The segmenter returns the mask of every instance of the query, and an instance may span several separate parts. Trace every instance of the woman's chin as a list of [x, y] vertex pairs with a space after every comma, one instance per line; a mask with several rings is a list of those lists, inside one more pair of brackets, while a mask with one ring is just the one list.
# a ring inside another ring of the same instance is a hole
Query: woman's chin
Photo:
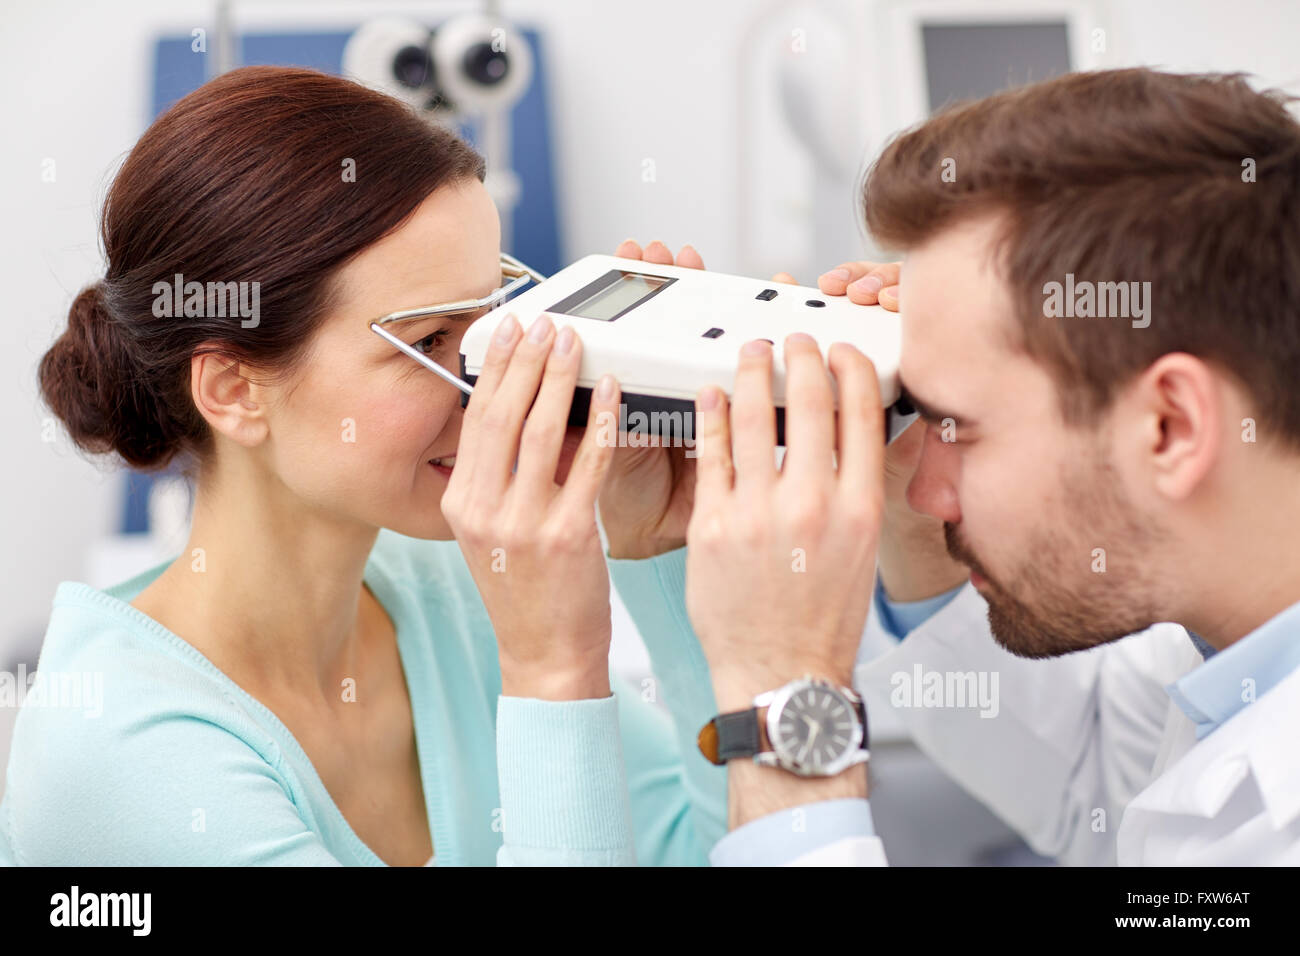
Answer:
[[449, 541], [455, 539], [455, 535], [439, 513], [436, 523], [430, 520], [417, 525], [407, 521], [394, 521], [383, 526], [388, 529], [404, 536], [421, 540], [428, 540]]

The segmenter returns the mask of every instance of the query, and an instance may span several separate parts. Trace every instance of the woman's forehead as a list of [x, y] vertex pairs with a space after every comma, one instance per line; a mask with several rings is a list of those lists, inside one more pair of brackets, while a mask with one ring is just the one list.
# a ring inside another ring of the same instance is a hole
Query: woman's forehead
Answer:
[[339, 272], [340, 305], [346, 310], [361, 308], [368, 321], [390, 312], [484, 296], [501, 284], [499, 225], [496, 209], [482, 186], [474, 180], [473, 186], [443, 187], [431, 194], [402, 225], [357, 255]]

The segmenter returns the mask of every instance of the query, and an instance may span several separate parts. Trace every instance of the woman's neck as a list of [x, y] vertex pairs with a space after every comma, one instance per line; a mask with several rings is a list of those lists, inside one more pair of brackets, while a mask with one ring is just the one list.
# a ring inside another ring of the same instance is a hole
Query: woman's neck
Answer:
[[189, 540], [180, 556], [141, 597], [141, 610], [156, 609], [171, 618], [163, 624], [191, 643], [228, 674], [241, 673], [265, 687], [299, 694], [319, 692], [336, 701], [341, 680], [356, 675], [361, 640], [382, 611], [371, 595], [364, 599], [361, 586], [367, 560], [379, 530], [313, 509], [273, 479], [263, 476], [256, 490], [225, 475], [221, 482], [199, 482]]

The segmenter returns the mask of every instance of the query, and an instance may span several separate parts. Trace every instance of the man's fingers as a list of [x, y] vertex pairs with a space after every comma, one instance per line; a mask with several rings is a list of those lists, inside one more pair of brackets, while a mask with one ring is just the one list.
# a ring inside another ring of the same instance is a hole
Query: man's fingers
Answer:
[[740, 353], [731, 405], [731, 425], [737, 486], [763, 487], [776, 479], [775, 449], [776, 433], [772, 383], [773, 351], [769, 341], [757, 339], [745, 344]]
[[896, 312], [900, 310], [899, 295], [899, 286], [895, 284], [886, 287], [881, 290], [878, 297], [879, 304], [888, 310]]
[[695, 409], [695, 435], [696, 471], [695, 507], [698, 508], [707, 501], [715, 501], [731, 492], [734, 480], [734, 469], [731, 452], [729, 409], [726, 394], [717, 386], [708, 386], [697, 393]]
[[884, 264], [867, 261], [851, 261], [842, 263], [818, 277], [818, 288], [826, 294], [839, 295], [845, 294], [848, 285], [862, 278], [875, 269], [879, 268]]
[[818, 286], [823, 293], [830, 295], [847, 295], [856, 304], [878, 304], [878, 295], [882, 288], [898, 284], [901, 267], [901, 263], [878, 263], [867, 261], [843, 263], [819, 277]]
[[835, 440], [834, 398], [828, 373], [816, 341], [804, 333], [794, 333], [785, 339], [786, 398], [785, 427], [786, 452], [781, 473], [812, 488], [830, 468], [832, 448]]
[[838, 425], [838, 472], [842, 485], [850, 494], [869, 492], [883, 467], [884, 447], [884, 416], [879, 390], [879, 384], [873, 363], [854, 346], [837, 341], [829, 351], [829, 366], [835, 377], [839, 396]]
[[791, 275], [785, 272], [779, 272], [773, 276], [771, 281], [779, 283], [797, 285], [800, 283]]
[[637, 259], [641, 259], [643, 255], [642, 249], [638, 243], [631, 239], [625, 239], [616, 249], [614, 255], [622, 258]]

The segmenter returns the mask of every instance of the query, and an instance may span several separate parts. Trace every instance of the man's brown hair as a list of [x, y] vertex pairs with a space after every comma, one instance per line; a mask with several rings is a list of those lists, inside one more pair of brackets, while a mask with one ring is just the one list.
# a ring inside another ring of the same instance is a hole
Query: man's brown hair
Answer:
[[[1122, 386], [1163, 354], [1181, 350], [1233, 373], [1253, 399], [1257, 424], [1287, 444], [1300, 448], [1300, 126], [1285, 106], [1294, 97], [1252, 90], [1241, 75], [1174, 75], [1142, 69], [1074, 73], [951, 108], [895, 139], [868, 173], [863, 192], [867, 225], [879, 243], [906, 251], [961, 220], [985, 213], [1003, 214], [999, 261], [1015, 302], [1019, 345], [1056, 375], [1063, 416], [1074, 424], [1093, 420]], [[1068, 273], [1078, 282], [1150, 282], [1149, 326], [1138, 328], [1123, 318], [1045, 318], [1046, 284], [1065, 283]]]

